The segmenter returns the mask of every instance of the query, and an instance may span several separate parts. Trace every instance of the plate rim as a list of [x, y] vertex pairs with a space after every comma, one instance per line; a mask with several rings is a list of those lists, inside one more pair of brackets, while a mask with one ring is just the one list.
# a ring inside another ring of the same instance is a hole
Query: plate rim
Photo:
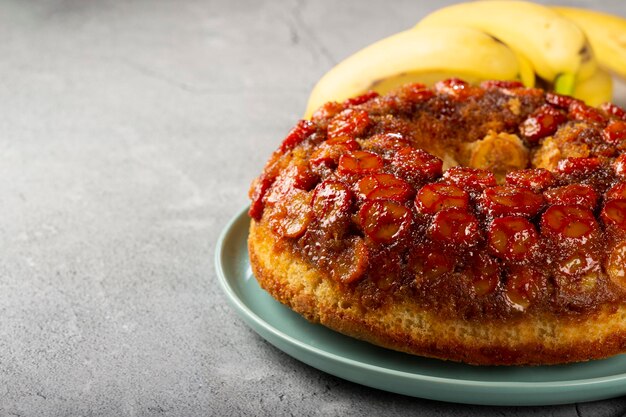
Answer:
[[[225, 246], [234, 233], [238, 223], [244, 221], [249, 224], [250, 219], [247, 214], [248, 206], [245, 206], [229, 220], [220, 234], [217, 242], [214, 261], [219, 284], [227, 296], [229, 302], [243, 318], [251, 320], [258, 326], [283, 341], [310, 354], [348, 366], [358, 370], [364, 369], [391, 377], [401, 377], [410, 380], [437, 384], [441, 385], [464, 386], [474, 388], [490, 388], [500, 390], [509, 389], [529, 391], [534, 391], [544, 388], [563, 389], [588, 387], [598, 385], [612, 385], [626, 382], [626, 372], [607, 376], [579, 379], [572, 379], [557, 381], [539, 381], [535, 382], [517, 381], [483, 381], [468, 379], [457, 379], [453, 378], [427, 375], [393, 369], [364, 362], [333, 353], [305, 343], [277, 328], [262, 318], [246, 304], [237, 294], [230, 283], [224, 269]], [[282, 351], [284, 350], [251, 326], [255, 332]], [[304, 362], [302, 358], [286, 353], [300, 361]], [[594, 399], [608, 398], [598, 396]], [[562, 404], [562, 402], [555, 402], [552, 404]], [[367, 385], [360, 382], [354, 381], [362, 385]]]

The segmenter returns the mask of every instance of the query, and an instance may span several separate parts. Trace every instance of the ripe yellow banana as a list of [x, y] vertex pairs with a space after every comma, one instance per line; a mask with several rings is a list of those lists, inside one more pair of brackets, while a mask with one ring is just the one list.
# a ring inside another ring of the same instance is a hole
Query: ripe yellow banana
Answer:
[[626, 78], [626, 19], [617, 16], [584, 9], [558, 6], [560, 7], [551, 7], [558, 13], [577, 24], [587, 36], [600, 65], [614, 72], [622, 77]]
[[344, 60], [322, 77], [311, 93], [305, 114], [307, 118], [320, 106], [328, 101], [341, 101], [369, 90], [384, 93], [404, 83], [422, 81], [441, 76], [456, 76], [472, 81], [491, 79], [513, 80], [520, 79], [525, 85], [534, 86], [534, 75], [527, 62], [520, 61], [514, 52], [505, 45], [479, 30], [463, 27], [438, 26], [408, 30], [386, 38], [367, 47]]
[[549, 8], [538, 4], [523, 1], [503, 0], [493, 0], [462, 3], [440, 9], [427, 16], [416, 27], [433, 27], [442, 25], [469, 26], [490, 34], [530, 60], [537, 74], [547, 81], [554, 84], [558, 92], [568, 94], [572, 92], [577, 78], [582, 80], [592, 75], [595, 71], [596, 62], [583, 32], [577, 25]]
[[574, 91], [572, 95], [586, 102], [586, 104], [593, 106], [597, 106], [601, 104], [612, 100], [613, 82], [610, 74], [605, 70], [600, 68], [589, 78], [576, 84]]

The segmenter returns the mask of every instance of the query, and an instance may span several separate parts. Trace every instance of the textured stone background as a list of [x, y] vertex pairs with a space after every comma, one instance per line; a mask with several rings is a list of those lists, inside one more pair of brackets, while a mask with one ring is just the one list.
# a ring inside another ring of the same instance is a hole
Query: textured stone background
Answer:
[[[626, 397], [586, 404], [539, 408], [490, 408], [439, 403], [376, 391], [324, 374], [285, 355], [261, 339], [238, 318], [217, 285], [213, 262], [215, 240], [228, 219], [247, 203], [246, 188], [276, 144], [303, 111], [309, 89], [327, 69], [342, 58], [377, 39], [413, 25], [423, 14], [442, 5], [413, 0], [344, 2], [258, 1], [33, 1], [7, 0], [0, 2], [0, 344], [0, 416], [304, 415], [337, 416], [385, 415], [474, 416], [617, 416], [626, 413]], [[594, 7], [626, 15], [626, 2], [594, 1]], [[562, 2], [585, 6], [592, 1]]]

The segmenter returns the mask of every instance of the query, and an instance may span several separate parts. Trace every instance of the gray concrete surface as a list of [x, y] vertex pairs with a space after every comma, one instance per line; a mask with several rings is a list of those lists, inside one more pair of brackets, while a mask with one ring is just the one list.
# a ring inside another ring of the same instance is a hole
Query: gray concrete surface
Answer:
[[[215, 239], [229, 218], [247, 203], [246, 188], [276, 144], [303, 111], [309, 89], [331, 65], [363, 45], [409, 26], [438, 5], [414, 0], [345, 2], [257, 1], [38, 1], [4, 0], [0, 8], [0, 416], [112, 416], [281, 415], [358, 416], [366, 415], [491, 416], [617, 416], [626, 413], [626, 397], [586, 404], [540, 408], [492, 408], [447, 404], [396, 395], [353, 384], [312, 369], [270, 346], [240, 321], [217, 285], [213, 262]], [[594, 7], [626, 15], [626, 3], [596, 0]], [[591, 1], [561, 2], [588, 6]]]

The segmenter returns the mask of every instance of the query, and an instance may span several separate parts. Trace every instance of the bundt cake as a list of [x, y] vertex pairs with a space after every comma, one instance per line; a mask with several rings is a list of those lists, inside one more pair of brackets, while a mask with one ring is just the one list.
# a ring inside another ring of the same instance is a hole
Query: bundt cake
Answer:
[[610, 102], [595, 109], [575, 99], [512, 82], [489, 81], [477, 86], [453, 78], [429, 87], [412, 83], [384, 96], [371, 92], [342, 103], [329, 102], [291, 130], [251, 187], [249, 252], [252, 268], [259, 284], [275, 298], [309, 320], [371, 343], [411, 354], [481, 365], [555, 364], [602, 358], [626, 352], [626, 111]]

